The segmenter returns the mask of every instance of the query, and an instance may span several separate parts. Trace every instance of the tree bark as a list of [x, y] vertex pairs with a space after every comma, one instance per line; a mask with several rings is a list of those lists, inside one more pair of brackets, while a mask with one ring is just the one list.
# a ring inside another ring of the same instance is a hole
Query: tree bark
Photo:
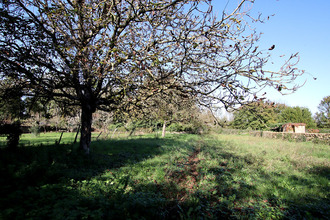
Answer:
[[89, 154], [90, 152], [91, 135], [92, 129], [92, 119], [93, 109], [91, 105], [87, 103], [86, 103], [82, 105], [81, 122], [81, 129], [80, 146], [80, 150], [86, 154]]
[[165, 137], [166, 128], [166, 124], [168, 122], [165, 120], [164, 119], [162, 133], [162, 137]]

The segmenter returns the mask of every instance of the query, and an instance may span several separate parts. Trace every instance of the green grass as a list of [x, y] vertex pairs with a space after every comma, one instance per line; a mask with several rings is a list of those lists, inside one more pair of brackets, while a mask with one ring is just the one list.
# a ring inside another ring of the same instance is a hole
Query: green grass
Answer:
[[[22, 146], [37, 146], [41, 144], [44, 145], [52, 145], [56, 143], [54, 142], [60, 140], [61, 133], [59, 132], [50, 132], [48, 133], [40, 133], [37, 137], [36, 135], [27, 133], [28, 134], [22, 134], [20, 138], [20, 142], [19, 145]], [[71, 133], [69, 132], [65, 133], [64, 132], [61, 140], [61, 143], [73, 143], [76, 133], [74, 132]], [[6, 137], [0, 137], [0, 146], [5, 146], [6, 144]]]
[[[184, 134], [172, 134], [163, 139], [154, 134], [136, 137], [94, 141], [91, 146], [92, 153], [88, 158], [76, 152], [77, 145], [51, 145], [59, 138], [59, 134], [53, 133], [38, 137], [24, 136], [21, 141], [22, 146], [15, 151], [1, 148], [0, 157], [1, 186], [0, 193], [0, 219], [164, 219], [318, 219], [328, 219], [330, 206], [329, 199], [330, 157], [329, 146], [307, 142], [299, 143], [270, 139], [266, 139], [248, 136], [216, 134], [204, 136]], [[63, 143], [71, 143], [74, 138], [74, 133], [63, 136]], [[98, 134], [94, 134], [94, 139]]]
[[[46, 133], [41, 133], [37, 136], [31, 133], [26, 133], [21, 135], [19, 145], [22, 146], [39, 146], [40, 144], [45, 145], [54, 145], [57, 140], [58, 142], [61, 136], [61, 132], [48, 132]], [[59, 143], [65, 144], [69, 144], [73, 143], [76, 135], [76, 132], [66, 132], [62, 134], [61, 142]], [[6, 146], [6, 137], [2, 136], [1, 138], [0, 136], [0, 146], [2, 147]], [[93, 132], [92, 135], [92, 139], [96, 141], [96, 139], [100, 133], [98, 132]], [[123, 137], [128, 134], [116, 134], [116, 137]], [[101, 134], [99, 138], [100, 139], [105, 138], [105, 134]], [[79, 141], [80, 133], [78, 135], [77, 141]]]

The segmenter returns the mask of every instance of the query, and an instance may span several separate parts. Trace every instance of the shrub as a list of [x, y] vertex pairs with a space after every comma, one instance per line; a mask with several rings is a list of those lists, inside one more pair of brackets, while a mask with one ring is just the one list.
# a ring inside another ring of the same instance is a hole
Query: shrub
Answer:
[[185, 124], [177, 123], [173, 123], [168, 126], [168, 130], [174, 132], [186, 132], [192, 134], [203, 134], [208, 133], [210, 130], [211, 129], [207, 126], [206, 125], [204, 126], [199, 123], [191, 123]]
[[177, 123], [173, 123], [169, 125], [168, 128], [169, 131], [177, 132], [181, 132], [185, 130], [184, 129], [182, 125], [183, 124]]
[[306, 142], [307, 140], [306, 136], [304, 135], [299, 135], [297, 139], [295, 140], [298, 142]]
[[20, 136], [22, 133], [22, 131], [20, 127], [21, 125], [19, 121], [15, 121], [11, 126], [11, 128], [7, 137], [7, 143], [8, 147], [13, 148], [17, 147], [19, 143]]
[[284, 140], [287, 140], [291, 142], [294, 140], [292, 136], [292, 133], [286, 133], [284, 136]]
[[35, 136], [39, 136], [40, 134], [40, 127], [38, 122], [35, 122], [30, 128], [29, 130], [30, 132], [31, 133]]
[[3, 135], [7, 135], [7, 146], [11, 148], [14, 148], [18, 146], [19, 142], [20, 135], [22, 134], [21, 126], [20, 121], [16, 121], [11, 124], [4, 124], [0, 125], [0, 134]]

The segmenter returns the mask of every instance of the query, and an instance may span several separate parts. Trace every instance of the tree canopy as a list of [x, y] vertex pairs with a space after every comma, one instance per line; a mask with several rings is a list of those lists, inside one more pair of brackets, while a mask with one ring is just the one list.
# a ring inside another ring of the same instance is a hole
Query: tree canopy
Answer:
[[317, 123], [319, 127], [324, 128], [330, 128], [330, 96], [325, 96], [321, 101], [318, 107], [319, 112], [316, 113], [315, 118]]
[[252, 23], [261, 21], [260, 16], [254, 18], [246, 8], [252, 7], [253, 1], [240, 0], [231, 12], [227, 7], [216, 17], [210, 0], [75, 0], [8, 0], [1, 3], [0, 12], [1, 19], [0, 32], [0, 76], [1, 80], [11, 76], [24, 94], [37, 99], [41, 97], [69, 106], [79, 106], [81, 110], [81, 148], [88, 154], [91, 136], [92, 113], [97, 110], [116, 111], [130, 111], [133, 107], [142, 110], [148, 107], [147, 100], [154, 95], [170, 89], [178, 90], [183, 94], [188, 94], [196, 98], [200, 104], [209, 107], [221, 104], [226, 108], [246, 103], [259, 98], [257, 92], [266, 86], [274, 87], [281, 92], [294, 90], [298, 87], [293, 84], [296, 78], [304, 73], [295, 68], [298, 58], [297, 54], [291, 55], [279, 71], [266, 71], [265, 66], [270, 55], [267, 49], [263, 50], [258, 48], [257, 42], [260, 36], [253, 27]]
[[23, 96], [22, 92], [15, 87], [15, 82], [9, 79], [4, 79], [0, 81], [0, 124], [3, 123], [10, 123], [14, 121], [23, 117], [24, 107], [25, 103], [21, 100], [22, 94]]
[[234, 119], [231, 125], [235, 128], [242, 129], [247, 129], [249, 128], [255, 130], [261, 130], [268, 129], [272, 127], [279, 122], [278, 117], [280, 113], [286, 106], [282, 104], [277, 104], [273, 102], [269, 101], [265, 101], [261, 100], [262, 101], [254, 102], [248, 105], [242, 106], [237, 110], [233, 112]]
[[305, 123], [307, 128], [312, 128], [316, 127], [316, 125], [312, 117], [312, 113], [311, 112], [308, 108], [300, 107], [285, 107], [279, 115], [279, 122], [284, 123]]

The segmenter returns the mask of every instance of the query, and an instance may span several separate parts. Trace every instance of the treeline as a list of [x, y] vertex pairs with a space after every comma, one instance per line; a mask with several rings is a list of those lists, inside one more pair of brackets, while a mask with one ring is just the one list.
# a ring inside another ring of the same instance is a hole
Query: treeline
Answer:
[[239, 129], [268, 130], [273, 129], [283, 124], [288, 123], [305, 123], [307, 129], [324, 128], [330, 128], [329, 114], [330, 110], [330, 96], [326, 96], [328, 97], [323, 98], [321, 102], [318, 107], [319, 111], [313, 116], [311, 112], [308, 108], [302, 107], [291, 107], [284, 104], [277, 103], [270, 101], [262, 101], [254, 102], [248, 105], [241, 106], [238, 110], [234, 111], [233, 116], [233, 120], [231, 123], [227, 124], [233, 128]]

